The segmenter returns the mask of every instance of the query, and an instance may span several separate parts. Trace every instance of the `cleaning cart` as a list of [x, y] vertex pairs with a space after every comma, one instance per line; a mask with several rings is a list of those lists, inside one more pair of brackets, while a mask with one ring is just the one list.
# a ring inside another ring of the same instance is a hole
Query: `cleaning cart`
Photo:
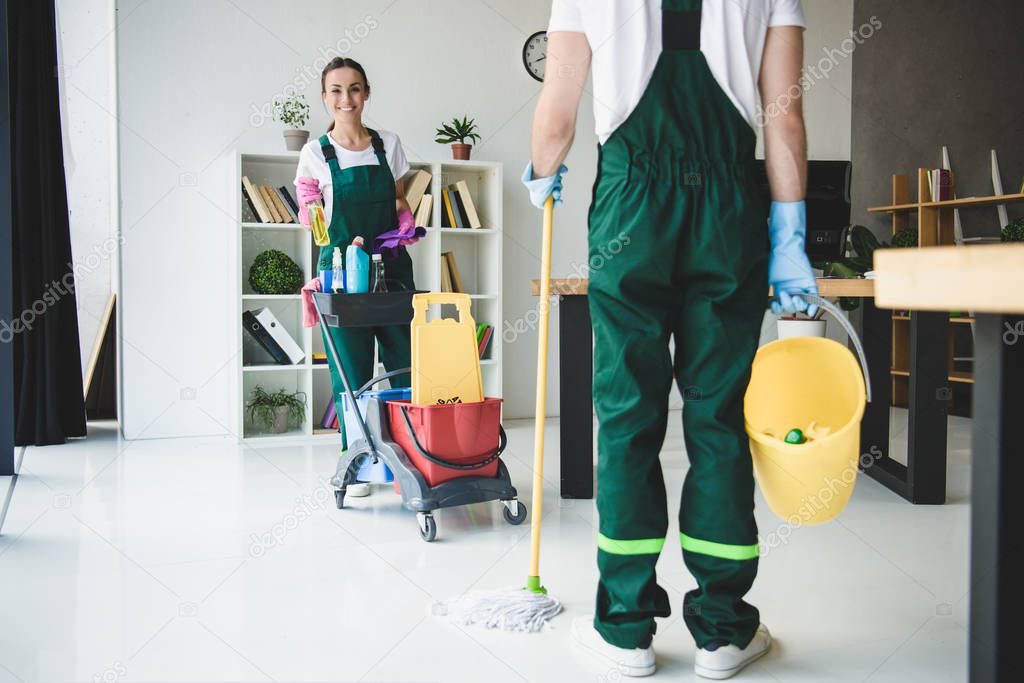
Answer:
[[[348, 407], [355, 412], [359, 434], [348, 434], [349, 448], [340, 457], [331, 483], [335, 488], [336, 507], [343, 509], [346, 487], [354, 482], [364, 459], [382, 460], [392, 473], [405, 507], [416, 513], [421, 537], [430, 543], [436, 536], [436, 524], [432, 513], [436, 509], [496, 500], [502, 502], [504, 519], [511, 524], [519, 524], [526, 518], [526, 507], [519, 501], [507, 469], [500, 457], [508, 439], [498, 423], [498, 447], [467, 457], [479, 441], [479, 437], [499, 414], [494, 410], [495, 399], [484, 400], [479, 406], [469, 403], [457, 406], [462, 416], [446, 421], [434, 409], [450, 406], [420, 406], [372, 397], [362, 401], [356, 400], [380, 382], [411, 371], [407, 368], [388, 372], [373, 378], [357, 390], [353, 390], [330, 334], [325, 334], [327, 346], [344, 384]], [[415, 291], [394, 291], [374, 294], [337, 294], [314, 292], [313, 299], [322, 327], [360, 327], [411, 324], [414, 316], [413, 297], [428, 293]]]

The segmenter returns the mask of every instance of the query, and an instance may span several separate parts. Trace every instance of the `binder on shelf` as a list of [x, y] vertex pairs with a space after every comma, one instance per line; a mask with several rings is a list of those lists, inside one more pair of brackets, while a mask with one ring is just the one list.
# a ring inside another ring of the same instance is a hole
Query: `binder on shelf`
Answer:
[[248, 177], [243, 175], [242, 180], [243, 187], [246, 191], [256, 210], [256, 214], [260, 222], [267, 223], [273, 222], [271, 214], [265, 204], [262, 196], [255, 186]]
[[294, 365], [299, 363], [304, 359], [304, 354], [301, 349], [291, 336], [278, 321], [269, 308], [264, 307], [255, 310], [243, 312], [243, 324], [248, 333], [273, 356], [277, 363], [281, 365]]
[[470, 194], [467, 182], [465, 180], [461, 180], [456, 183], [457, 190], [466, 214], [468, 226], [472, 228], [481, 228], [482, 224]]
[[415, 214], [424, 195], [430, 184], [431, 178], [431, 173], [421, 169], [415, 169], [405, 176], [405, 195], [411, 211]]
[[441, 292], [453, 292], [452, 283], [448, 260], [442, 256], [441, 263]]

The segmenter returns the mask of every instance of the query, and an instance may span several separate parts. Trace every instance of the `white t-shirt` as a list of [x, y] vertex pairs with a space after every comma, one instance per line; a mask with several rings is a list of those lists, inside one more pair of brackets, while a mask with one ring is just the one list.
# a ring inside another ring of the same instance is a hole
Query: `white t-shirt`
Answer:
[[[548, 32], [565, 31], [585, 33], [592, 50], [592, 66], [595, 126], [599, 141], [603, 144], [617, 127], [624, 122], [636, 106], [649, 82], [662, 49], [661, 0], [553, 0]], [[806, 27], [800, 0], [702, 0], [700, 46], [714, 78], [752, 128], [756, 128], [758, 95], [757, 85], [768, 26], [787, 25]]]
[[[332, 180], [329, 164], [325, 161], [318, 136], [309, 140], [303, 147], [300, 153], [296, 174], [296, 182], [299, 177], [307, 176], [317, 178], [324, 198], [325, 216], [329, 225], [331, 219], [333, 204]], [[410, 167], [397, 134], [384, 130], [378, 130], [392, 174], [396, 180], [400, 179], [409, 171]], [[362, 165], [379, 165], [372, 143], [363, 151], [351, 151], [341, 146], [328, 134], [336, 153], [339, 165], [342, 169]]]

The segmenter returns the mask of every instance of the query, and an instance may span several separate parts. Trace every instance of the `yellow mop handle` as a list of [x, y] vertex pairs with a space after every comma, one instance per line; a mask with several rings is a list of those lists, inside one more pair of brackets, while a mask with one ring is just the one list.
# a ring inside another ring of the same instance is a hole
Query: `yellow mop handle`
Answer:
[[553, 223], [553, 198], [549, 196], [544, 205], [541, 266], [540, 309], [540, 322], [538, 342], [535, 418], [534, 467], [532, 502], [531, 541], [531, 563], [527, 586], [535, 591], [545, 592], [539, 582], [539, 559], [542, 510], [543, 465], [548, 339], [548, 328], [550, 301], [550, 286], [551, 254]]

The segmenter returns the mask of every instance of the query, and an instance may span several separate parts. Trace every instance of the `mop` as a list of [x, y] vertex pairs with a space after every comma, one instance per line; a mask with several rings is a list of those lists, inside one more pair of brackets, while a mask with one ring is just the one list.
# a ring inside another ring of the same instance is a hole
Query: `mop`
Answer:
[[548, 620], [560, 612], [562, 608], [560, 601], [548, 595], [539, 578], [540, 528], [542, 513], [543, 458], [547, 363], [553, 206], [553, 199], [549, 196], [545, 203], [542, 244], [540, 307], [535, 415], [535, 429], [531, 533], [531, 554], [529, 574], [524, 588], [511, 588], [492, 591], [473, 591], [445, 603], [436, 603], [433, 610], [436, 615], [447, 615], [453, 622], [463, 625], [482, 624], [488, 628], [524, 632], [536, 632], [541, 630]]

